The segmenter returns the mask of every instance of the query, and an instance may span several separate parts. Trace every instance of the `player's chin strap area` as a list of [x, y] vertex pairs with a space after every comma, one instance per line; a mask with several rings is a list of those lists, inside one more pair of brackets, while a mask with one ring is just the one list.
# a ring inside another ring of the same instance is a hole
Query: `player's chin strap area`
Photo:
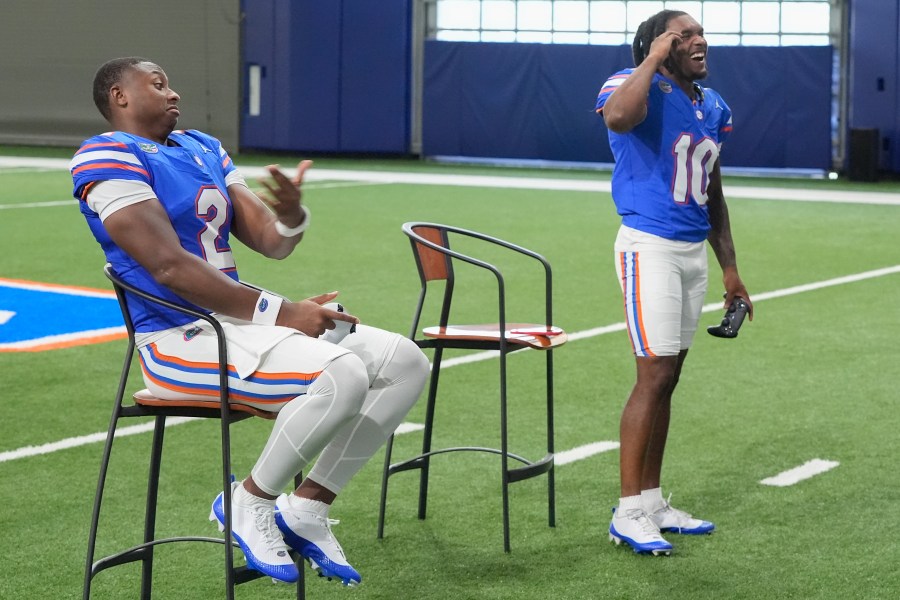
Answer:
[[693, 86], [696, 96], [695, 103], [702, 104], [704, 100], [705, 95], [703, 87], [698, 83], [694, 81]]

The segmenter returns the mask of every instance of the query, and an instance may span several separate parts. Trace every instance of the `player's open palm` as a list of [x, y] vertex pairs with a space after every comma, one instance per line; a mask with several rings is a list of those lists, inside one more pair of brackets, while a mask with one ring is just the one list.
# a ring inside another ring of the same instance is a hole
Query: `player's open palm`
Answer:
[[263, 179], [259, 182], [267, 191], [258, 196], [272, 209], [279, 221], [291, 227], [299, 225], [304, 217], [301, 211], [301, 188], [305, 172], [312, 165], [312, 161], [305, 160], [298, 163], [296, 174], [293, 178], [289, 178], [279, 169], [278, 165], [270, 165], [266, 167], [272, 179]]

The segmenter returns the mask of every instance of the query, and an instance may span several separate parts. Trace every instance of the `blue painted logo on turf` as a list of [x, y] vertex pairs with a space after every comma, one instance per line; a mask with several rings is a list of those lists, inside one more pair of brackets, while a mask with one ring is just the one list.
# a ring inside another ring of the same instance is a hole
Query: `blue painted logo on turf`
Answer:
[[95, 343], [123, 338], [127, 336], [115, 294], [110, 291], [82, 288], [0, 278], [0, 352], [25, 351], [39, 351]]

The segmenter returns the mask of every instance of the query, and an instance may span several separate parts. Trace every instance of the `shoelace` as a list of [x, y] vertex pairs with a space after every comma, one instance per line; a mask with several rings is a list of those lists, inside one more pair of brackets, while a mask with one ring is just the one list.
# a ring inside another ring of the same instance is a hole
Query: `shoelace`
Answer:
[[316, 514], [317, 521], [322, 521], [322, 527], [325, 529], [328, 541], [333, 545], [343, 559], [346, 561], [346, 557], [340, 544], [332, 533], [331, 528], [332, 525], [337, 525], [341, 522], [338, 519], [326, 518]]
[[625, 514], [626, 518], [636, 521], [643, 533], [657, 537], [661, 537], [659, 530], [653, 522], [648, 517], [645, 511], [641, 509], [630, 509]]
[[[346, 557], [342, 548], [331, 530], [331, 526], [340, 524], [340, 519], [327, 518], [310, 511], [303, 511], [312, 515], [317, 523], [321, 526], [325, 533], [326, 540], [331, 544], [340, 555], [342, 559], [346, 562]], [[275, 509], [276, 513], [284, 512], [289, 514], [293, 513], [296, 519], [300, 512], [289, 509], [283, 511]]]
[[252, 510], [257, 530], [262, 534], [266, 543], [267, 547], [275, 549], [282, 548], [286, 548], [282, 535], [275, 522], [274, 517], [274, 511], [261, 506], [255, 506]]
[[664, 502], [664, 506], [655, 512], [671, 511], [680, 522], [692, 520], [693, 519], [692, 515], [684, 511], [671, 506], [670, 502], [672, 495], [671, 491], [667, 498]]

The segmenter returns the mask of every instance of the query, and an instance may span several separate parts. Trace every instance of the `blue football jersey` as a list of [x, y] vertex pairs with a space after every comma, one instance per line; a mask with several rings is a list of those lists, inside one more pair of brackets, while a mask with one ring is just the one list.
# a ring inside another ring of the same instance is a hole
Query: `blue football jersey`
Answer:
[[[149, 185], [167, 213], [182, 247], [212, 264], [233, 279], [239, 280], [229, 243], [229, 235], [233, 209], [227, 190], [226, 176], [235, 169], [230, 157], [215, 138], [194, 130], [172, 132], [169, 138], [171, 145], [159, 144], [141, 137], [121, 132], [106, 133], [86, 140], [72, 159], [70, 167], [74, 185], [73, 195], [80, 200], [81, 211], [114, 270], [126, 281], [141, 289], [182, 305], [209, 312], [190, 304], [156, 282], [144, 268], [113, 242], [107, 233], [98, 214], [90, 208], [85, 200], [92, 184], [108, 180], [137, 180]], [[148, 333], [191, 322], [191, 317], [157, 305], [150, 305], [130, 295], [128, 300], [136, 331]]]
[[[612, 194], [617, 210], [626, 226], [672, 240], [698, 242], [706, 239], [710, 227], [706, 206], [709, 177], [718, 158], [721, 145], [732, 130], [732, 112], [720, 95], [712, 89], [697, 87], [697, 101], [692, 101], [676, 83], [659, 73], [655, 73], [649, 90], [647, 118], [624, 135], [609, 130], [609, 141], [615, 160], [612, 182]], [[635, 69], [625, 69], [611, 76], [602, 87], [597, 99], [596, 109], [599, 114], [609, 97]]]

